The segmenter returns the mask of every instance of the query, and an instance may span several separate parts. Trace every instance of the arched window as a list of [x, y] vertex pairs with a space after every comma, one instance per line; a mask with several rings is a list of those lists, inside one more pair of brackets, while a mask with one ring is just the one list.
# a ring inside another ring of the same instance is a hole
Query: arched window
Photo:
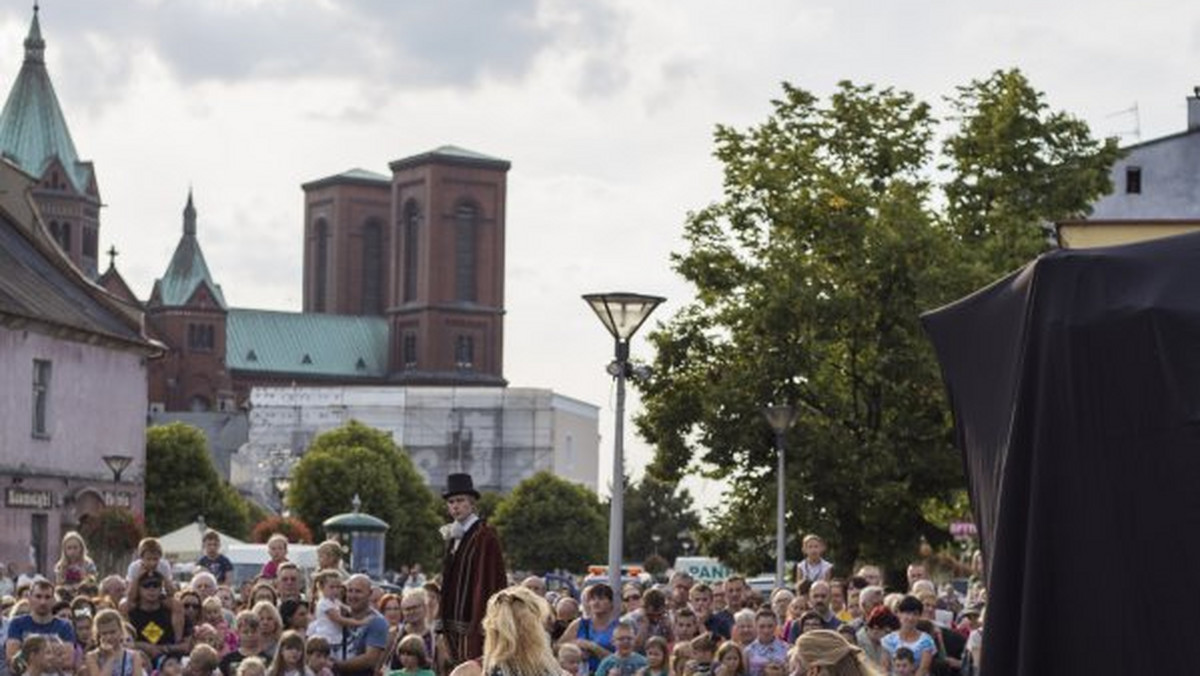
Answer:
[[328, 281], [328, 240], [329, 236], [327, 223], [323, 218], [317, 220], [315, 227], [315, 262], [314, 299], [313, 307], [315, 312], [325, 312], [327, 305]]
[[417, 295], [418, 269], [419, 259], [418, 247], [419, 243], [419, 229], [421, 217], [420, 210], [415, 201], [409, 200], [404, 207], [402, 218], [403, 240], [403, 281], [402, 298], [406, 302], [415, 300]]
[[455, 278], [456, 300], [472, 302], [477, 301], [477, 249], [478, 209], [471, 203], [462, 203], [455, 210]]
[[365, 224], [363, 231], [362, 300], [361, 314], [366, 315], [381, 315], [383, 311], [383, 301], [382, 274], [383, 266], [382, 227], [377, 219], [372, 219]]

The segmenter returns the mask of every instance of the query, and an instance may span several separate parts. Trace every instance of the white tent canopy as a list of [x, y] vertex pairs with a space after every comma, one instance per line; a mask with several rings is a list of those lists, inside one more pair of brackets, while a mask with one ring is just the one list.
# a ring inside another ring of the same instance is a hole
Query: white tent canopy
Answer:
[[[204, 533], [211, 529], [202, 520], [186, 525], [178, 529], [163, 535], [158, 539], [162, 546], [165, 558], [176, 563], [194, 563], [203, 553], [202, 540]], [[222, 552], [230, 545], [236, 545], [247, 544], [242, 541], [229, 535], [217, 531], [221, 538]]]

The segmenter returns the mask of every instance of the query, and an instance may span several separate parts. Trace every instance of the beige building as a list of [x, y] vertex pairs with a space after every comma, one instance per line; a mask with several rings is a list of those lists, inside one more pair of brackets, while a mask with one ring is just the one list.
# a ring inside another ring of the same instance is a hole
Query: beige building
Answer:
[[251, 393], [248, 442], [232, 457], [231, 482], [240, 489], [257, 495], [274, 504], [273, 478], [285, 476], [318, 434], [354, 420], [388, 432], [406, 450], [427, 482], [437, 490], [445, 485], [448, 473], [469, 472], [480, 490], [506, 492], [536, 472], [548, 471], [596, 491], [599, 459], [598, 407], [540, 388], [503, 387], [367, 386], [359, 387], [255, 387]]

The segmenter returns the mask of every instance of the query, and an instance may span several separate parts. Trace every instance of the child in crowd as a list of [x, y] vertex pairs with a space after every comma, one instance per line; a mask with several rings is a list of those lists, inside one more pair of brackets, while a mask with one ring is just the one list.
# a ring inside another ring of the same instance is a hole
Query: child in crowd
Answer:
[[341, 595], [343, 585], [342, 574], [339, 570], [323, 570], [316, 575], [317, 585], [321, 592], [321, 597], [316, 606], [313, 619], [308, 629], [309, 636], [322, 636], [332, 645], [340, 643], [342, 635], [342, 626], [357, 627], [366, 623], [370, 618], [356, 619], [348, 616], [343, 610]]
[[163, 658], [159, 667], [153, 674], [156, 676], [183, 676], [183, 668], [180, 659], [176, 656], [172, 655], [168, 655]]
[[279, 640], [278, 647], [274, 658], [267, 672], [267, 676], [312, 676], [305, 663], [305, 644], [304, 637], [298, 632], [290, 630], [283, 633]]
[[669, 676], [668, 661], [668, 643], [662, 636], [653, 636], [647, 639], [643, 649], [648, 664], [638, 672], [636, 676]]
[[402, 638], [397, 647], [397, 652], [401, 665], [400, 669], [390, 671], [388, 676], [434, 676], [426, 651], [424, 640], [420, 635], [410, 634]]
[[145, 671], [144, 657], [141, 652], [130, 649], [125, 645], [126, 634], [123, 617], [114, 609], [105, 609], [98, 612], [93, 622], [93, 632], [96, 648], [87, 654], [85, 660], [87, 676], [125, 676], [129, 675], [138, 676]]
[[748, 676], [748, 664], [741, 646], [735, 640], [728, 640], [721, 644], [716, 653], [716, 660], [717, 664], [715, 676]]
[[711, 673], [716, 650], [718, 645], [719, 637], [710, 632], [706, 632], [691, 640], [689, 644], [691, 656], [684, 673], [703, 675]]
[[688, 667], [691, 663], [691, 657], [690, 642], [681, 641], [674, 644], [671, 655], [671, 676], [685, 676]]
[[25, 637], [21, 645], [21, 657], [24, 664], [24, 676], [47, 676], [58, 671], [56, 663], [56, 652], [52, 642], [59, 641], [58, 637], [45, 635], [31, 634]]
[[55, 566], [55, 579], [56, 585], [73, 590], [84, 582], [97, 582], [97, 569], [95, 564], [88, 555], [86, 544], [82, 536], [77, 531], [69, 531], [62, 538], [60, 557]]
[[202, 539], [203, 554], [197, 561], [197, 565], [210, 572], [215, 578], [218, 585], [230, 582], [229, 575], [233, 569], [232, 562], [220, 552], [221, 546], [220, 536], [218, 532], [210, 529], [206, 531]]
[[315, 676], [333, 676], [332, 672], [331, 647], [327, 640], [318, 636], [309, 636], [305, 642], [306, 662], [309, 672]]
[[256, 657], [248, 657], [239, 664], [236, 672], [236, 676], [266, 676], [266, 665], [263, 659]]
[[264, 564], [260, 574], [260, 579], [271, 580], [276, 578], [278, 571], [278, 567], [287, 560], [288, 546], [288, 542], [287, 537], [278, 533], [274, 533], [268, 540], [267, 544], [270, 560]]
[[897, 648], [893, 661], [893, 674], [896, 676], [911, 676], [916, 674], [916, 662], [914, 652], [906, 647]]
[[638, 671], [648, 666], [646, 656], [634, 652], [634, 643], [636, 632], [628, 622], [618, 622], [612, 633], [612, 639], [615, 648], [615, 652], [602, 659], [596, 671], [596, 676], [633, 676]]
[[559, 665], [568, 676], [587, 676], [584, 666], [586, 663], [581, 649], [573, 643], [563, 643], [558, 646], [557, 658]]
[[204, 600], [202, 604], [202, 619], [204, 623], [211, 626], [218, 640], [218, 645], [214, 645], [221, 657], [237, 648], [237, 637], [226, 620], [224, 604], [221, 599], [214, 595]]
[[797, 565], [796, 574], [796, 580], [807, 580], [811, 582], [829, 579], [833, 569], [833, 564], [823, 558], [826, 548], [825, 542], [819, 535], [810, 533], [802, 539], [802, 549], [806, 557]]

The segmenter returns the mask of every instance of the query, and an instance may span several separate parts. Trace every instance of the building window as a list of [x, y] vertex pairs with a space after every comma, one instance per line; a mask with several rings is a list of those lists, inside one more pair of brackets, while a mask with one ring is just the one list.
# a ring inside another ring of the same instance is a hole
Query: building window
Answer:
[[50, 226], [50, 230], [53, 238], [64, 252], [69, 254], [71, 243], [71, 229], [69, 221], [60, 223], [51, 221]]
[[199, 352], [212, 352], [215, 346], [215, 333], [213, 325], [209, 324], [188, 324], [188, 346], [189, 350]]
[[403, 238], [403, 279], [402, 298], [406, 302], [415, 300], [417, 295], [418, 270], [419, 258], [418, 250], [419, 238], [420, 211], [415, 201], [409, 200], [405, 205], [402, 218]]
[[417, 367], [417, 337], [415, 333], [407, 332], [403, 335], [402, 344], [402, 352], [403, 364], [405, 369], [411, 369]]
[[82, 237], [82, 255], [86, 258], [93, 259], [97, 258], [97, 236], [95, 228], [84, 227]]
[[455, 348], [455, 364], [458, 369], [469, 370], [474, 367], [474, 340], [473, 336], [465, 335], [460, 335], [456, 337]]
[[32, 390], [33, 400], [32, 423], [32, 434], [36, 437], [49, 437], [48, 415], [49, 397], [51, 373], [51, 362], [46, 360], [35, 360], [33, 362], [33, 373]]
[[456, 300], [460, 301], [473, 302], [477, 301], [477, 248], [478, 210], [474, 205], [464, 203], [458, 206], [455, 213], [455, 276]]
[[328, 241], [329, 235], [327, 222], [323, 219], [319, 219], [316, 224], [315, 231], [316, 240], [315, 247], [315, 277], [314, 300], [314, 312], [325, 312], [327, 304], [328, 282]]
[[383, 311], [383, 286], [382, 282], [383, 260], [382, 231], [380, 223], [373, 219], [365, 224], [363, 231], [362, 301], [361, 314], [366, 315], [381, 315]]
[[1126, 167], [1126, 194], [1140, 194], [1142, 191], [1142, 172], [1140, 167]]

